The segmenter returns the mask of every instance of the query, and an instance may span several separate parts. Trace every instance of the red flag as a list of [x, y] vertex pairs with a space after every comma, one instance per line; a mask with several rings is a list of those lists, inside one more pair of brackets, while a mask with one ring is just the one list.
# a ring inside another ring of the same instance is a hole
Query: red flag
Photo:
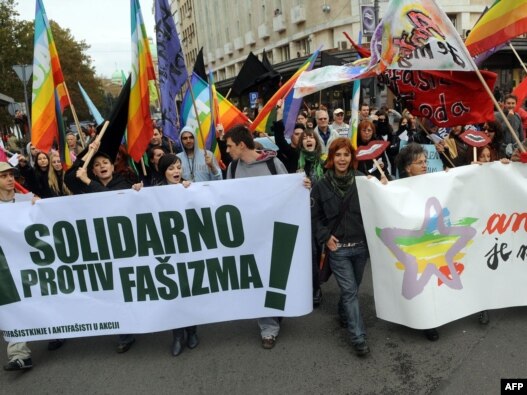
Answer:
[[527, 96], [527, 78], [523, 78], [525, 79], [517, 86], [516, 86], [512, 92], [513, 95], [517, 96], [518, 100], [517, 99], [517, 104], [515, 110], [516, 113], [523, 104]]
[[[481, 123], [494, 120], [494, 108], [492, 100], [484, 89], [475, 72], [445, 71], [434, 71], [386, 70], [384, 74], [380, 77], [396, 95], [404, 99], [408, 109], [413, 115], [426, 118], [436, 125], [441, 127]], [[491, 90], [493, 88], [497, 75], [487, 71], [480, 71]]]
[[354, 41], [346, 32], [343, 32], [343, 33], [350, 42], [361, 58], [368, 58], [371, 56], [371, 52], [368, 49], [361, 46], [355, 42]]

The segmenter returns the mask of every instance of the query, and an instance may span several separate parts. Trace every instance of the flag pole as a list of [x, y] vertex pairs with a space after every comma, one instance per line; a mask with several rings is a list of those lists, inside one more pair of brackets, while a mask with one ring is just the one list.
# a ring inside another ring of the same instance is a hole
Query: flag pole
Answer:
[[479, 79], [487, 93], [493, 102], [496, 108], [503, 118], [504, 121], [513, 138], [518, 145], [519, 149], [524, 153], [527, 152], [523, 146], [523, 145], [503, 111], [492, 92], [491, 92], [490, 88], [487, 84], [478, 68], [475, 64], [471, 57], [469, 57], [469, 61], [470, 61]]
[[66, 81], [63, 81], [63, 83], [65, 90], [70, 106], [74, 120], [76, 126], [80, 137], [82, 147], [85, 148], [85, 137], [80, 125], [75, 109], [70, 97], [69, 91], [66, 84]]
[[[420, 120], [418, 117], [415, 118], [418, 125], [424, 130], [427, 135], [429, 135], [431, 134]], [[456, 167], [449, 157], [448, 157], [444, 151], [440, 153], [444, 156], [444, 157], [452, 166], [454, 168]]]
[[[96, 152], [96, 150], [90, 147], [89, 151], [88, 152], [83, 158], [84, 163], [82, 167], [83, 169], [87, 168], [90, 161]], [[94, 142], [100, 143], [100, 142], [108, 127], [110, 122], [108, 119], [104, 124], [100, 132], [97, 136]]]
[[522, 66], [525, 72], [527, 73], [527, 68], [522, 60], [514, 47], [510, 41], [509, 44], [509, 45], [511, 49], [515, 55], [519, 62]]
[[455, 37], [456, 40], [460, 46], [464, 51], [471, 68], [476, 74], [483, 86], [488, 95], [493, 102], [496, 109], [501, 115], [505, 123], [513, 138], [518, 145], [520, 152], [527, 156], [527, 152], [523, 146], [523, 145], [503, 111], [487, 83], [486, 82], [479, 69], [461, 38], [458, 33]]

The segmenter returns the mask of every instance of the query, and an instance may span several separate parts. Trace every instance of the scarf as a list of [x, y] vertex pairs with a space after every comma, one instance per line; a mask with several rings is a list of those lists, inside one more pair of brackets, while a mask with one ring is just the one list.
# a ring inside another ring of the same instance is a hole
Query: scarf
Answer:
[[321, 160], [320, 156], [315, 152], [310, 152], [301, 148], [298, 163], [298, 168], [304, 170], [307, 163], [310, 168], [310, 174], [305, 174], [309, 177], [316, 181], [321, 179], [324, 175], [324, 171]]
[[329, 169], [326, 173], [326, 177], [328, 181], [333, 189], [341, 198], [345, 196], [349, 191], [352, 185], [354, 184], [355, 178], [354, 170], [350, 168], [347, 174], [343, 176], [336, 176], [334, 169]]

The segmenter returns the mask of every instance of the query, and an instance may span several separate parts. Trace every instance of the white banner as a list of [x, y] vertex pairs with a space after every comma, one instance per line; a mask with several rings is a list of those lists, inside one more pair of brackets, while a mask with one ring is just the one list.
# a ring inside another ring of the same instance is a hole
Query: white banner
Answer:
[[7, 340], [35, 340], [126, 333], [145, 333], [214, 322], [272, 316], [297, 316], [307, 314], [312, 310], [311, 249], [309, 191], [302, 186], [302, 175], [294, 174], [195, 184], [186, 189], [179, 185], [110, 192], [41, 200], [33, 206], [28, 203], [0, 204], [0, 229], [0, 328]]
[[516, 163], [506, 165], [496, 162], [491, 164], [466, 166], [452, 170], [399, 180], [383, 185], [358, 178], [361, 207], [371, 257], [376, 311], [379, 318], [418, 329], [432, 328], [483, 310], [514, 306], [527, 305], [527, 289], [525, 285], [527, 277], [527, 165]]

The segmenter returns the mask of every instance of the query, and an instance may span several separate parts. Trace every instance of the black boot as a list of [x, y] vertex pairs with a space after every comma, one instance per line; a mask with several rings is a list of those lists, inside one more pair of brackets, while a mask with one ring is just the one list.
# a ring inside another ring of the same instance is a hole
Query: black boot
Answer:
[[196, 326], [192, 326], [194, 327], [187, 328], [187, 346], [189, 349], [193, 349], [198, 346], [199, 342], [199, 339], [196, 332], [197, 330]]
[[173, 330], [173, 341], [172, 345], [171, 350], [173, 356], [177, 356], [181, 354], [183, 350], [183, 341], [184, 337], [181, 329], [177, 329]]

